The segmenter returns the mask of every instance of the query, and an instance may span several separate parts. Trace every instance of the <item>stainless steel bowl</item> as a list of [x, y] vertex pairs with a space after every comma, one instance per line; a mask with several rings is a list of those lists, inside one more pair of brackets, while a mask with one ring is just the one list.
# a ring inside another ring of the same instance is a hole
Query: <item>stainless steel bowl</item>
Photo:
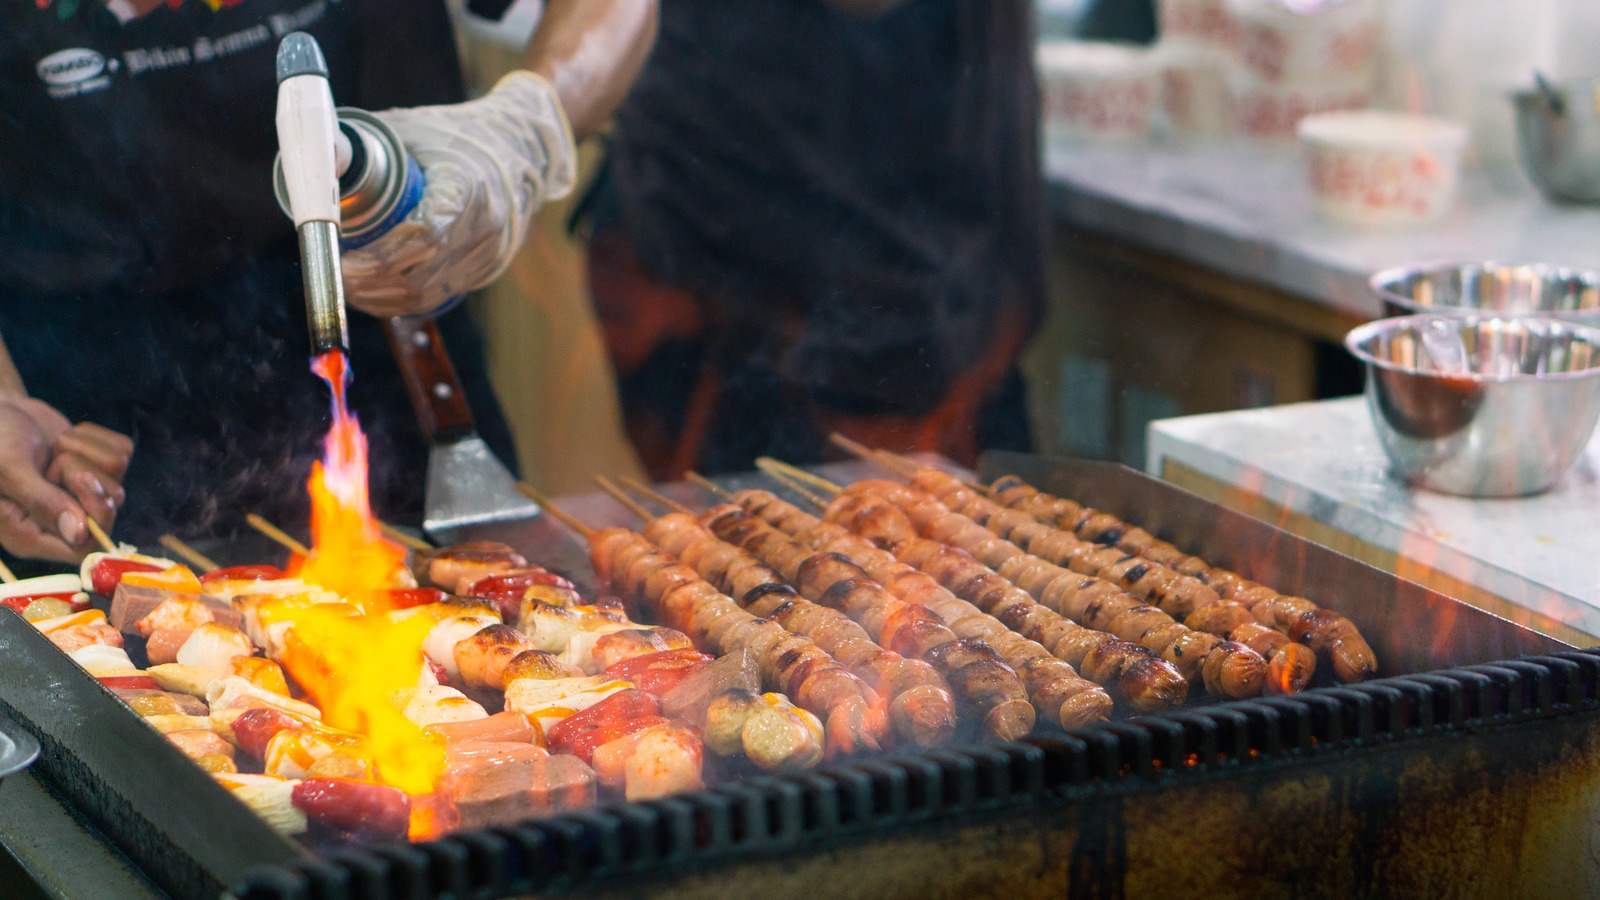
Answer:
[[1521, 161], [1528, 176], [1547, 198], [1556, 201], [1590, 203], [1600, 201], [1600, 101], [1600, 79], [1585, 79], [1548, 86], [1549, 90], [1530, 89], [1517, 92], [1512, 98], [1517, 123]]
[[[1600, 418], [1600, 329], [1546, 319], [1416, 315], [1374, 321], [1352, 330], [1345, 339], [1348, 350], [1367, 365], [1366, 398], [1378, 435], [1398, 477], [1414, 485], [1447, 493], [1481, 497], [1519, 496], [1547, 490], [1565, 474], [1583, 450]], [[1462, 356], [1458, 363], [1449, 362], [1452, 348]]]
[[1535, 263], [1513, 264], [1491, 261], [1427, 263], [1380, 271], [1370, 279], [1370, 287], [1384, 303], [1386, 314], [1397, 316], [1416, 313], [1550, 317], [1600, 328], [1600, 272]]

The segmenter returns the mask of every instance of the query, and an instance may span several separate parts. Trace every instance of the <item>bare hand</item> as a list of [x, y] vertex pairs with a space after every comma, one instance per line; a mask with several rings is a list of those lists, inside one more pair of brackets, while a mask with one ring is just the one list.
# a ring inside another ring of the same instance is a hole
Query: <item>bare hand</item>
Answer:
[[120, 483], [133, 450], [129, 438], [88, 422], [73, 427], [57, 410], [32, 398], [0, 398], [0, 547], [18, 557], [70, 562], [79, 561], [90, 548], [85, 518], [90, 514], [109, 529], [124, 494]]

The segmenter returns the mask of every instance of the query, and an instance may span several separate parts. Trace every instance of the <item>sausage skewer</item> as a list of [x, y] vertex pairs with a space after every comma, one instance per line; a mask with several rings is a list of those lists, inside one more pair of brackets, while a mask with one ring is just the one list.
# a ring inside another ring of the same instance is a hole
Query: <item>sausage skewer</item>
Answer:
[[688, 567], [666, 555], [640, 534], [621, 528], [591, 529], [528, 485], [518, 487], [588, 542], [595, 571], [613, 588], [651, 609], [658, 620], [687, 634], [700, 649], [724, 654], [743, 648], [753, 653], [768, 689], [788, 694], [799, 705], [825, 721], [827, 752], [830, 757], [879, 748], [888, 728], [877, 693], [809, 639], [786, 632], [780, 625], [747, 612]]
[[[1203, 683], [1211, 693], [1228, 697], [1258, 696], [1265, 687], [1266, 663], [1246, 646], [1194, 631], [1100, 579], [1069, 572], [1024, 552], [919, 492], [893, 482], [862, 481], [845, 490], [829, 484], [838, 495], [826, 510], [828, 520], [843, 524], [892, 549], [903, 560], [923, 568], [956, 593], [978, 604], [1046, 645], [1058, 645], [1083, 662], [1091, 678], [1129, 671], [1132, 659], [1125, 647], [1114, 654], [1088, 654], [1096, 632], [1106, 632], [1167, 661], [1190, 683]], [[982, 563], [1005, 564], [1006, 571], [998, 574]], [[945, 547], [941, 540], [953, 542], [960, 550]], [[928, 544], [911, 535], [934, 540]]]
[[[949, 623], [976, 618], [980, 626], [991, 626], [980, 633], [1002, 652], [1026, 682], [1039, 713], [1065, 725], [1078, 724], [1087, 716], [1102, 716], [1111, 699], [1091, 682], [1120, 690], [1138, 709], [1159, 709], [1180, 704], [1187, 688], [1176, 670], [1135, 646], [1103, 635], [1090, 644], [1101, 644], [1102, 656], [1095, 659], [1102, 663], [1087, 680], [1079, 675], [1068, 655], [1082, 664], [1089, 655], [1067, 648], [1066, 631], [1086, 631], [1056, 616], [1025, 597], [1012, 597], [1055, 619], [1059, 629], [1032, 628], [1028, 622], [1021, 628], [1006, 628], [1005, 617], [995, 618], [978, 612], [998, 613], [999, 607], [989, 604], [989, 591], [966, 591], [944, 582], [943, 586], [967, 602], [946, 613]], [[926, 560], [903, 556], [926, 543], [929, 549], [947, 549], [911, 535], [894, 548], [901, 564], [911, 564], [938, 578]], [[903, 581], [895, 572], [885, 572], [885, 577]], [[1013, 641], [1018, 637], [1026, 637], [1026, 642]]]
[[[1081, 574], [1099, 576], [1183, 622], [1187, 627], [1250, 645], [1245, 637], [1257, 638], [1256, 632], [1241, 633], [1242, 626], [1257, 624], [1248, 609], [1238, 602], [1223, 599], [1204, 583], [1161, 564], [1115, 548], [1084, 541], [1072, 533], [1052, 528], [1022, 511], [1001, 506], [950, 474], [878, 452], [873, 459], [911, 479], [911, 486], [941, 501], [946, 507], [1039, 558]], [[1275, 642], [1270, 653], [1260, 654], [1268, 660], [1267, 689], [1274, 693], [1291, 693], [1305, 688], [1316, 670], [1316, 655], [1309, 647], [1286, 640]], [[949, 527], [965, 528], [959, 520], [949, 519]], [[998, 568], [1003, 562], [987, 561]]]
[[643, 534], [663, 551], [694, 567], [701, 575], [749, 611], [775, 620], [790, 632], [809, 637], [887, 699], [890, 723], [897, 735], [918, 746], [929, 747], [945, 744], [954, 734], [956, 722], [955, 704], [948, 685], [929, 664], [880, 647], [861, 626], [838, 610], [802, 597], [780, 573], [746, 550], [721, 539], [686, 511], [655, 516], [602, 476], [596, 480], [604, 490], [647, 522]]
[[[879, 604], [844, 603], [842, 611], [869, 636], [870, 629], [877, 629], [878, 643], [903, 655], [925, 661], [939, 671], [968, 708], [982, 720], [985, 732], [1001, 739], [1017, 739], [1030, 732], [1037, 717], [1022, 679], [993, 648], [979, 638], [961, 637], [941, 620], [936, 612], [923, 603], [907, 600], [882, 581], [887, 595]], [[629, 481], [629, 487], [668, 507], [687, 513], [687, 509], [635, 482]], [[815, 546], [815, 549], [844, 554], [860, 565], [844, 548]], [[826, 599], [844, 599], [850, 592], [823, 593]], [[863, 572], [864, 576], [877, 580], [877, 572]], [[1005, 628], [995, 621], [996, 629], [1004, 633]], [[739, 553], [750, 555], [740, 547]]]
[[[870, 607], [847, 605], [845, 611], [865, 629], [878, 629], [880, 642], [905, 655], [930, 662], [982, 720], [986, 733], [1010, 741], [1034, 730], [1035, 711], [1021, 677], [983, 636], [992, 635], [1016, 637], [1001, 624], [951, 594], [932, 580], [841, 528], [815, 518], [765, 492], [740, 492], [736, 496], [690, 472], [690, 480], [774, 525], [780, 524], [744, 500], [744, 495], [762, 495], [846, 539], [845, 543], [809, 540], [801, 528], [778, 528], [822, 551], [837, 552], [866, 570], [866, 575], [887, 590], [894, 602]], [[859, 551], [865, 548], [891, 565], [874, 567]], [[945, 603], [925, 595], [929, 588], [943, 596]], [[972, 626], [965, 629], [945, 625], [948, 620]], [[662, 504], [673, 503], [663, 496], [653, 495]], [[921, 578], [916, 591], [909, 577]], [[628, 486], [643, 492], [644, 488], [636, 482]], [[1019, 661], [1027, 661], [1026, 655], [1013, 655]]]
[[1105, 580], [1072, 572], [1021, 550], [922, 493], [893, 481], [858, 480], [831, 504], [827, 515], [832, 521], [858, 521], [864, 529], [887, 517], [878, 511], [885, 502], [899, 509], [922, 535], [963, 549], [982, 562], [1001, 567], [999, 576], [1056, 613], [1091, 629], [1107, 632], [1151, 650], [1178, 667], [1190, 684], [1201, 682], [1213, 695], [1234, 698], [1259, 696], [1265, 688], [1267, 663], [1245, 645], [1188, 628], [1160, 609], [1149, 606]]
[[1378, 658], [1353, 622], [1302, 597], [1286, 595], [1220, 567], [1213, 566], [1138, 527], [1072, 501], [1041, 493], [1012, 475], [996, 480], [987, 493], [1002, 505], [1028, 513], [1040, 521], [1074, 533], [1084, 539], [1118, 548], [1202, 580], [1222, 597], [1242, 603], [1259, 623], [1282, 633], [1294, 641], [1305, 643], [1331, 663], [1335, 675], [1345, 683], [1373, 677], [1378, 669]]
[[[1072, 666], [1081, 666], [1093, 656], [1099, 664], [1082, 673], [1105, 687], [1119, 691], [1134, 707], [1146, 711], [1180, 705], [1190, 690], [1177, 668], [1143, 647], [1111, 635], [1087, 630], [1013, 591], [1004, 597], [973, 589], [962, 593], [979, 599], [978, 605], [956, 596], [936, 579], [835, 522], [825, 522], [766, 492], [746, 491], [734, 496], [734, 500], [781, 528], [821, 548], [848, 554], [895, 589], [907, 589], [907, 602], [922, 602], [949, 615], [953, 629], [966, 634], [956, 620], [984, 622], [984, 634], [998, 647], [1001, 635], [1012, 641], [1017, 637]], [[793, 484], [780, 472], [763, 466], [763, 470], [819, 506], [827, 503]], [[937, 549], [916, 536], [909, 536], [906, 548]], [[980, 606], [996, 613], [981, 612]], [[1105, 665], [1115, 659], [1117, 666]]]
[[747, 508], [821, 550], [842, 553], [864, 567], [870, 575], [910, 605], [925, 607], [938, 615], [961, 640], [942, 644], [939, 651], [946, 666], [972, 666], [997, 654], [1021, 678], [1030, 701], [1043, 719], [1069, 727], [1102, 719], [1111, 706], [1109, 695], [1079, 676], [1070, 664], [1052, 655], [1048, 648], [1019, 634], [966, 600], [958, 597], [923, 572], [839, 526], [822, 521], [764, 491], [742, 491], [730, 496], [716, 485], [689, 472], [688, 479]]

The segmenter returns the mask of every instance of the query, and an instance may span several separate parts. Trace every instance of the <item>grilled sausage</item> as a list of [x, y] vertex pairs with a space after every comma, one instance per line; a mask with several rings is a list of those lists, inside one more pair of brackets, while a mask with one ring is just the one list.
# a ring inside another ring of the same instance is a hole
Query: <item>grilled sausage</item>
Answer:
[[[1282, 594], [1228, 570], [1212, 566], [1141, 529], [1068, 500], [1039, 492], [1012, 475], [996, 480], [989, 490], [998, 503], [1027, 513], [1042, 522], [1076, 533], [1082, 539], [1115, 546], [1203, 582], [1224, 600], [1240, 602], [1262, 624], [1279, 631], [1328, 659], [1337, 677], [1348, 682], [1370, 678], [1378, 672], [1378, 659], [1350, 620], [1317, 607], [1309, 600]], [[1284, 666], [1298, 666], [1298, 662], [1286, 660]]]
[[[621, 529], [602, 529], [589, 537], [596, 570], [625, 577], [610, 583], [619, 594], [651, 609], [657, 618], [687, 635], [702, 649], [709, 648], [720, 654], [742, 647], [750, 649], [760, 665], [763, 681], [771, 689], [787, 693], [796, 703], [826, 720], [828, 754], [837, 755], [878, 748], [887, 728], [883, 716], [872, 708], [880, 701], [875, 692], [809, 639], [787, 633], [779, 625], [746, 612], [687, 567], [666, 556], [640, 535]], [[644, 586], [662, 569], [674, 570], [673, 586], [661, 595], [647, 594]]]
[[[1055, 650], [1063, 639], [1070, 638], [1066, 653], [1086, 652], [1091, 638], [1068, 629], [1044, 612], [1145, 648], [1173, 665], [1187, 683], [1203, 683], [1210, 692], [1227, 697], [1257, 696], [1264, 687], [1266, 662], [1243, 645], [1225, 645], [1219, 640], [1204, 649], [1206, 653], [1239, 658], [1204, 669], [1201, 658], [1187, 657], [1172, 648], [1189, 630], [1158, 608], [1147, 606], [1106, 580], [1075, 573], [1025, 553], [919, 491], [894, 482], [858, 482], [847, 491], [862, 497], [877, 496], [898, 506], [921, 532], [949, 534], [961, 544], [980, 547], [993, 559], [1002, 559], [998, 575], [975, 561], [966, 562], [953, 550], [928, 549], [922, 554], [942, 583], [1013, 625], [1031, 629], [1023, 632]], [[1133, 700], [1138, 703], [1174, 702], [1166, 692]], [[1148, 690], [1148, 684], [1118, 673], [1137, 689]], [[1028, 607], [1026, 596], [1045, 605], [1043, 612]], [[1120, 672], [1131, 672], [1131, 660]], [[1216, 677], [1206, 682], [1208, 671]]]

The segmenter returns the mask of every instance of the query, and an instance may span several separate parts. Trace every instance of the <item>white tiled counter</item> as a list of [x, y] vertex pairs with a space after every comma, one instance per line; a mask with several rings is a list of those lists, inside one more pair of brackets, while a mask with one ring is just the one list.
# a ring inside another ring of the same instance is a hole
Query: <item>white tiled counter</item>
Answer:
[[1286, 529], [1580, 647], [1600, 642], [1600, 443], [1593, 439], [1579, 462], [1551, 491], [1534, 497], [1500, 500], [1469, 499], [1413, 489], [1393, 478], [1361, 397], [1161, 420], [1150, 425], [1147, 471], [1222, 504], [1277, 523]]
[[1442, 259], [1494, 259], [1600, 268], [1600, 206], [1555, 205], [1545, 201], [1516, 167], [1484, 168], [1470, 163], [1462, 175], [1460, 203], [1440, 222], [1416, 227], [1364, 229], [1325, 221], [1316, 214], [1303, 160], [1295, 146], [1260, 145], [1235, 138], [1115, 145], [1087, 145], [1047, 148], [1044, 165], [1058, 222], [1068, 228], [1100, 233], [1345, 313], [1365, 317], [1381, 315], [1381, 306], [1365, 285], [1375, 271], [1399, 265]]

